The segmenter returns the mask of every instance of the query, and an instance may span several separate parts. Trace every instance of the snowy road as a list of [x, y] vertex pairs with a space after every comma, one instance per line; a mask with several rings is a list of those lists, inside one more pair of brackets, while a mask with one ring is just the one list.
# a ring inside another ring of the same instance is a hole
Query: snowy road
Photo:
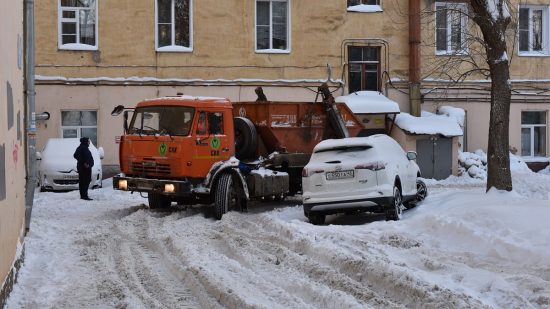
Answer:
[[169, 211], [151, 211], [141, 204], [146, 201], [137, 195], [114, 191], [108, 187], [90, 192], [95, 201], [84, 203], [77, 199], [78, 193], [37, 193], [31, 233], [26, 240], [26, 258], [16, 287], [8, 303], [8, 308], [400, 308], [404, 307], [455, 308], [550, 307], [550, 229], [541, 218], [550, 218], [550, 203], [547, 198], [533, 200], [516, 193], [483, 193], [483, 188], [466, 184], [467, 189], [451, 189], [443, 185], [433, 186], [431, 194], [424, 204], [407, 212], [400, 222], [386, 222], [380, 215], [332, 216], [327, 219], [328, 226], [313, 226], [306, 222], [298, 200], [252, 206], [249, 213], [229, 212], [220, 222], [209, 218], [201, 208], [175, 208]]

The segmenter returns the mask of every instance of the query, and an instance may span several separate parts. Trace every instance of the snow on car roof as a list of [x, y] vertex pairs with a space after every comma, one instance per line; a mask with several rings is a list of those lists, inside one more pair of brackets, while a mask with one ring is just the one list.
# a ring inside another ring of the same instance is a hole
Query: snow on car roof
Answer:
[[398, 127], [410, 133], [419, 134], [440, 134], [447, 137], [462, 136], [463, 132], [456, 120], [445, 115], [437, 115], [430, 113], [423, 112], [421, 117], [416, 117], [406, 113], [401, 113], [397, 115], [395, 122]]
[[[73, 154], [76, 149], [80, 144], [80, 140], [77, 138], [50, 138], [47, 142], [43, 152], [45, 154], [56, 156], [65, 157], [69, 154], [71, 158]], [[96, 149], [92, 142], [90, 143], [90, 150]]]
[[335, 99], [336, 102], [345, 103], [354, 114], [369, 114], [392, 113], [399, 113], [400, 111], [398, 103], [388, 98], [379, 92], [375, 91], [358, 91], [345, 96], [340, 96]]
[[366, 137], [354, 137], [338, 139], [328, 139], [322, 141], [314, 147], [314, 152], [325, 150], [333, 148], [343, 147], [364, 146], [368, 146], [372, 147], [376, 144], [381, 140], [384, 140], [391, 137], [384, 134], [379, 134]]

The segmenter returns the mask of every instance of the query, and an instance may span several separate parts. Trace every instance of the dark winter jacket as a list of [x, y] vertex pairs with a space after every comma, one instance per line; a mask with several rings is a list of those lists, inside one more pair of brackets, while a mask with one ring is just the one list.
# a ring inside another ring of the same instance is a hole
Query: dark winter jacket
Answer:
[[91, 167], [94, 165], [94, 161], [91, 153], [89, 149], [89, 145], [88, 138], [81, 138], [80, 141], [81, 143], [77, 148], [73, 156], [77, 161], [77, 170], [78, 172], [83, 171], [86, 169], [91, 170]]

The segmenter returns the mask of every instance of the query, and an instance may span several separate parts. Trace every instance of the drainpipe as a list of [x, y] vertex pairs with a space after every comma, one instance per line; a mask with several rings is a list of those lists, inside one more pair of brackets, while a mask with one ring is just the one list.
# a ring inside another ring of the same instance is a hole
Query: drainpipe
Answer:
[[27, 156], [26, 160], [27, 172], [25, 192], [25, 205], [26, 209], [25, 216], [25, 221], [26, 233], [30, 228], [30, 223], [35, 189], [37, 181], [36, 176], [36, 134], [35, 111], [35, 86], [34, 82], [35, 72], [35, 56], [34, 33], [34, 0], [25, 0], [25, 54], [25, 84], [26, 108]]
[[420, 66], [421, 62], [420, 53], [421, 33], [420, 14], [420, 0], [409, 0], [409, 89], [410, 111], [411, 115], [416, 116], [420, 116], [421, 111], [420, 104], [421, 106], [420, 79]]

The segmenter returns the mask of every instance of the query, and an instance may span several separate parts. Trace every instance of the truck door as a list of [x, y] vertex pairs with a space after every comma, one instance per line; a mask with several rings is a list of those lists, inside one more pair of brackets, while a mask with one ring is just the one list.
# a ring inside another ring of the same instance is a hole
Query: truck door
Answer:
[[224, 113], [215, 111], [199, 110], [197, 114], [197, 123], [195, 133], [195, 145], [196, 143], [194, 161], [197, 163], [194, 167], [199, 169], [202, 176], [201, 177], [205, 176], [214, 162], [230, 159], [230, 149], [229, 140], [227, 135], [225, 122], [229, 120], [224, 119]]

